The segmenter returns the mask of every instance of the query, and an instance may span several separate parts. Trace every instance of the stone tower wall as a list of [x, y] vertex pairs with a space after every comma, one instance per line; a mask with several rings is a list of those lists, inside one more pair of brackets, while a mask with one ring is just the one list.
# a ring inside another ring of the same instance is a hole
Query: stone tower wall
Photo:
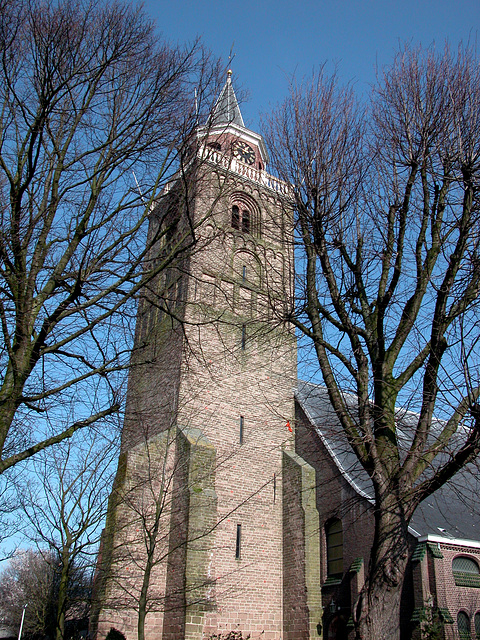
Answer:
[[[138, 312], [135, 363], [131, 372], [122, 448], [122, 467], [117, 479], [117, 498], [111, 502], [103, 605], [98, 616], [98, 636], [104, 636], [112, 625], [134, 640], [147, 552], [145, 532], [156, 523], [159, 543], [149, 575], [146, 637], [199, 640], [217, 633], [241, 631], [244, 637], [280, 640], [287, 625], [287, 638], [317, 637], [316, 618], [319, 616], [314, 580], [307, 589], [304, 582], [317, 571], [319, 558], [318, 542], [313, 533], [309, 545], [303, 545], [302, 558], [293, 563], [286, 559], [284, 526], [300, 523], [301, 532], [310, 526], [313, 511], [304, 502], [303, 488], [288, 494], [289, 505], [284, 507], [284, 484], [296, 486], [295, 475], [302, 468], [300, 485], [305, 481], [306, 468], [283, 466], [284, 452], [294, 452], [294, 387], [296, 383], [296, 339], [291, 328], [283, 321], [293, 296], [293, 231], [290, 211], [283, 197], [254, 179], [235, 174], [212, 163], [204, 165], [195, 176], [195, 195], [188, 199], [189, 222], [195, 230], [196, 244], [186, 259], [180, 260], [151, 283]], [[291, 592], [286, 593], [285, 567], [292, 582], [299, 581], [304, 600], [300, 635], [296, 635]], [[253, 211], [249, 233], [232, 227], [232, 206], [237, 202]], [[168, 219], [167, 208], [171, 206], [175, 187], [160, 205], [157, 219]], [[170, 315], [162, 312], [162, 297], [168, 290]], [[309, 574], [304, 565], [308, 559], [314, 565]], [[163, 500], [160, 517], [157, 517], [160, 494]], [[185, 211], [179, 213], [180, 226], [184, 223]]]
[[[294, 335], [268, 309], [267, 296], [278, 296], [278, 305], [286, 305], [286, 294], [291, 288], [292, 257], [282, 235], [285, 225], [283, 204], [274, 197], [251, 184], [214, 173], [197, 198], [195, 216], [202, 216], [222, 186], [206, 230], [212, 238], [206, 251], [192, 257], [188, 296], [191, 303], [186, 316], [188, 325], [187, 340], [192, 350], [183, 360], [178, 410], [179, 422], [199, 429], [215, 446], [217, 461], [215, 489], [218, 500], [218, 508], [213, 557], [216, 608], [206, 617], [205, 633], [240, 630], [243, 634], [273, 639], [281, 637], [283, 624], [282, 449], [293, 447], [293, 435], [286, 422], [293, 424], [293, 390], [296, 378], [296, 353]], [[239, 197], [257, 207], [259, 227], [249, 234], [230, 228], [231, 204]], [[241, 528], [240, 557], [236, 557], [238, 524]], [[242, 438], [240, 443], [240, 424], [242, 420]]]

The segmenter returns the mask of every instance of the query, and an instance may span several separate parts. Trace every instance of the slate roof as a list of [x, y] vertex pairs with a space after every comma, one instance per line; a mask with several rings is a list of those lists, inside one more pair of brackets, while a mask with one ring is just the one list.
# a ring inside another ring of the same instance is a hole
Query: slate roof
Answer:
[[[410, 527], [410, 532], [417, 537], [432, 535], [448, 538], [480, 541], [480, 475], [476, 467], [470, 466], [460, 471], [453, 480], [423, 502], [413, 516]], [[299, 381], [296, 393], [297, 400], [344, 478], [360, 496], [373, 503], [373, 487], [370, 479], [358, 461], [347, 440], [329, 400], [326, 387], [305, 382]], [[399, 440], [409, 441], [409, 431], [408, 426], [414, 422], [415, 414], [404, 412], [400, 419], [404, 427], [399, 429]], [[345, 394], [345, 402], [354, 409], [356, 402], [356, 396]]]
[[229, 71], [227, 75], [227, 80], [216, 102], [212, 112], [210, 123], [214, 126], [231, 124], [235, 124], [244, 128], [245, 126], [231, 80], [232, 71]]

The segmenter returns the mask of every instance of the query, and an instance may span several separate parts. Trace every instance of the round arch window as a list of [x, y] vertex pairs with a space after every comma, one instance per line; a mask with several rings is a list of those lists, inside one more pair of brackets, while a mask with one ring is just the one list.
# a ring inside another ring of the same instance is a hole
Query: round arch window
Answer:
[[261, 237], [260, 210], [257, 204], [253, 198], [243, 192], [236, 192], [230, 195], [230, 224], [233, 228], [246, 234], [251, 234], [258, 237]]
[[474, 559], [464, 556], [459, 556], [454, 558], [452, 564], [452, 570], [466, 573], [475, 574], [475, 575], [480, 574], [480, 570], [478, 565]]
[[470, 640], [471, 638], [470, 623], [470, 619], [468, 615], [464, 612], [460, 611], [457, 616], [457, 626], [459, 634], [460, 640]]
[[480, 612], [476, 612], [474, 618], [474, 623], [476, 640], [480, 640]]

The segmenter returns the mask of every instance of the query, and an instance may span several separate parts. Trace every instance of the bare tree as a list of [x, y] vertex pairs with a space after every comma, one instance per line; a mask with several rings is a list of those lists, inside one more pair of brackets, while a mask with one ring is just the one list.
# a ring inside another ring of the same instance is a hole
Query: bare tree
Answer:
[[[55, 606], [52, 610], [52, 631], [58, 640], [64, 639], [66, 618], [78, 605], [76, 589], [79, 571], [92, 575], [105, 518], [114, 470], [114, 462], [118, 453], [114, 438], [107, 438], [108, 434], [85, 431], [73, 440], [66, 441], [41, 453], [39, 459], [34, 461], [35, 475], [30, 472], [28, 485], [22, 487], [19, 502], [27, 519], [24, 529], [25, 536], [41, 550], [47, 549], [46, 561], [51, 564], [55, 580]], [[81, 598], [84, 605], [90, 602], [90, 595], [82, 593]]]
[[153, 264], [146, 259], [151, 245], [157, 243], [169, 232], [168, 224], [160, 224], [145, 243], [147, 221], [152, 204], [173, 172], [179, 170], [180, 152], [202, 113], [217, 69], [197, 42], [190, 47], [172, 47], [158, 40], [152, 24], [139, 9], [117, 3], [15, 1], [5, 0], [0, 7], [0, 186], [3, 195], [0, 216], [0, 320], [3, 341], [0, 350], [0, 472], [120, 410], [123, 371], [128, 368], [136, 294], [195, 244], [195, 225], [188, 225], [183, 236]]
[[[480, 227], [479, 204], [480, 168], [480, 66], [472, 51], [461, 47], [458, 52], [415, 49], [406, 45], [380, 75], [368, 106], [359, 105], [352, 90], [340, 87], [336, 77], [328, 77], [324, 69], [302, 84], [292, 84], [290, 96], [269, 119], [270, 143], [277, 171], [292, 187], [298, 225], [299, 291], [304, 293], [290, 319], [311, 343], [333, 406], [349, 443], [374, 486], [375, 532], [367, 578], [355, 610], [357, 638], [399, 638], [400, 598], [408, 557], [408, 524], [417, 506], [477, 456], [480, 449], [480, 420], [478, 368], [478, 298], [480, 283]], [[343, 394], [354, 391], [357, 401], [353, 410]], [[406, 410], [413, 410], [407, 423], [400, 418]]]
[[45, 633], [49, 623], [49, 602], [52, 596], [53, 586], [53, 573], [44, 556], [36, 551], [30, 550], [17, 553], [4, 569], [0, 577], [0, 591], [2, 598], [1, 614], [3, 623], [16, 630], [20, 627], [23, 610], [26, 604], [24, 627], [25, 636]]
[[[16, 633], [20, 627], [23, 613], [25, 614], [22, 637], [33, 638], [55, 637], [56, 613], [59, 585], [59, 574], [57, 570], [58, 558], [54, 552], [31, 550], [19, 551], [9, 562], [0, 576], [0, 593], [2, 600], [0, 612], [3, 623]], [[68, 637], [72, 637], [78, 629], [78, 625], [85, 625], [85, 619], [88, 615], [89, 597], [91, 590], [91, 573], [79, 564], [72, 568], [69, 584], [69, 597], [71, 607], [69, 613], [70, 621]]]

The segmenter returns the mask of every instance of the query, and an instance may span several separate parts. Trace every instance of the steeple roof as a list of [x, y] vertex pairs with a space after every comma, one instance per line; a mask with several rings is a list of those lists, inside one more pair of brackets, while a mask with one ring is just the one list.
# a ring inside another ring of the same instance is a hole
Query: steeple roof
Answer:
[[245, 127], [238, 103], [231, 80], [232, 72], [230, 69], [227, 73], [227, 80], [217, 100], [211, 115], [211, 123], [214, 126], [225, 124], [235, 124], [242, 127]]

